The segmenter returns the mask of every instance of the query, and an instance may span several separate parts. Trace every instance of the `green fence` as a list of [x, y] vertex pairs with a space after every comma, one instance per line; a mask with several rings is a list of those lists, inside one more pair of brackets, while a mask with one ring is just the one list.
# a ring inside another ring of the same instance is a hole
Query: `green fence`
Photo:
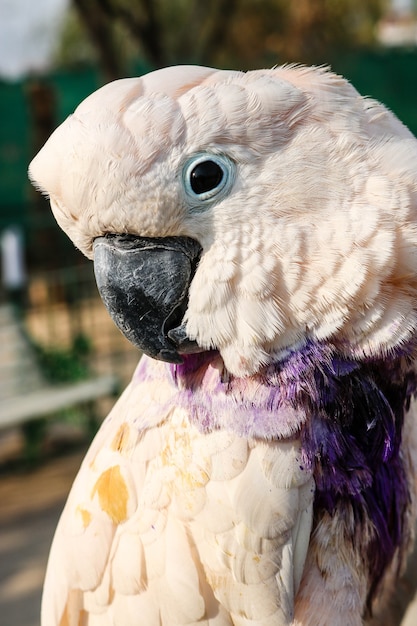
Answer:
[[[24, 208], [31, 199], [33, 193], [27, 181], [27, 167], [36, 149], [36, 140], [33, 121], [33, 113], [31, 109], [31, 95], [35, 84], [39, 83], [38, 79], [32, 79], [24, 82], [8, 83], [0, 81], [0, 225], [5, 222], [14, 221], [18, 218], [25, 219], [25, 213]], [[80, 101], [99, 86], [97, 74], [92, 70], [85, 70], [75, 73], [62, 73], [52, 74], [43, 78], [42, 82], [50, 87], [54, 100], [53, 123], [58, 124], [71, 113]]]

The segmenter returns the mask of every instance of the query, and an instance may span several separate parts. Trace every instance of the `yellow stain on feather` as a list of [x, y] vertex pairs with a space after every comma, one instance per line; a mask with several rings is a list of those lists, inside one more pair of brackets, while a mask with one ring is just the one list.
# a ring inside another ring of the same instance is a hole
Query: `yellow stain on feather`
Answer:
[[114, 523], [119, 524], [127, 519], [128, 489], [126, 483], [121, 473], [119, 464], [111, 467], [102, 473], [96, 482], [92, 490], [91, 496], [93, 499], [96, 493], [99, 499], [99, 503], [102, 510], [107, 513]]
[[80, 506], [78, 506], [76, 510], [79, 515], [81, 516], [82, 522], [84, 529], [90, 524], [92, 517], [91, 512], [85, 509]]
[[125, 422], [120, 425], [120, 426], [115, 436], [112, 441], [111, 445], [111, 449], [115, 451], [122, 452], [125, 447], [127, 446], [129, 438], [130, 432], [130, 426]]
[[[78, 603], [74, 601], [71, 597], [75, 597], [76, 591], [74, 590], [70, 592], [67, 602], [65, 606], [64, 612], [59, 623], [59, 626], [88, 626], [88, 616], [87, 612], [83, 609], [80, 610], [76, 607]], [[77, 616], [78, 613], [78, 621], [74, 622]]]
[[70, 620], [68, 612], [69, 612], [68, 603], [67, 603], [63, 614], [59, 623], [59, 626], [70, 626]]
[[88, 613], [83, 609], [81, 609], [80, 613], [78, 626], [88, 626], [88, 620], [89, 622]]
[[[180, 491], [183, 491], [184, 487], [188, 490], [192, 490], [201, 488], [205, 486], [210, 478], [207, 468], [203, 467], [204, 459], [199, 458], [199, 465], [193, 458], [193, 447], [188, 430], [188, 426], [185, 421], [177, 425], [177, 430], [172, 432], [165, 446], [161, 452], [160, 457], [162, 464], [165, 466], [175, 467], [178, 481], [181, 481]], [[205, 465], [209, 464], [206, 461]]]

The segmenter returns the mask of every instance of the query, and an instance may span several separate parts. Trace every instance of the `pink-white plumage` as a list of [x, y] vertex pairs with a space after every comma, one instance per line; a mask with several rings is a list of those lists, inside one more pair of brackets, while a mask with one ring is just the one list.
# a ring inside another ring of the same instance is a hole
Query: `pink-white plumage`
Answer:
[[[57, 530], [50, 558], [43, 602], [43, 626], [154, 626], [204, 624], [212, 626], [361, 626], [368, 605], [382, 592], [380, 577], [405, 557], [415, 501], [416, 445], [414, 407], [417, 316], [417, 140], [384, 106], [362, 97], [344, 79], [322, 69], [291, 66], [245, 73], [184, 66], [157, 71], [141, 78], [115, 81], [88, 97], [50, 139], [31, 164], [29, 173], [37, 186], [49, 195], [56, 220], [87, 256], [103, 259], [111, 251], [120, 269], [139, 239], [141, 245], [175, 246], [181, 238], [181, 260], [193, 255], [183, 317], [161, 340], [165, 347], [185, 336], [202, 354], [188, 354], [184, 343], [184, 365], [169, 365], [143, 358], [135, 376], [101, 428], [80, 470]], [[203, 190], [191, 183], [195, 174], [204, 173]], [[120, 319], [121, 313], [110, 298], [106, 303]], [[374, 556], [379, 541], [382, 555]]]

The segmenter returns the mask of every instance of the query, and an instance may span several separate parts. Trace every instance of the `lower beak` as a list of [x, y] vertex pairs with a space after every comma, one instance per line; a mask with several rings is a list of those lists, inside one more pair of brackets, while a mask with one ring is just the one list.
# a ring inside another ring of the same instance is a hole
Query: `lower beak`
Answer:
[[188, 303], [188, 293], [202, 250], [199, 242], [187, 237], [147, 238], [130, 235], [108, 235], [94, 239], [94, 266], [97, 285], [102, 299], [115, 323], [126, 337], [136, 346], [151, 357], [165, 361], [176, 363], [182, 363], [181, 354], [201, 351], [196, 343], [188, 339], [183, 322]]

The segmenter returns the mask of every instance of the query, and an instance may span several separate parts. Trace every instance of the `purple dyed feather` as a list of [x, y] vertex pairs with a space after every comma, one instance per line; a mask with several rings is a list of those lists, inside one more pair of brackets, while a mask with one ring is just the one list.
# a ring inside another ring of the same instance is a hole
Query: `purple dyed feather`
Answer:
[[[369, 605], [386, 570], [407, 532], [405, 514], [409, 499], [406, 476], [400, 453], [401, 436], [404, 414], [416, 389], [415, 376], [407, 371], [408, 356], [404, 353], [390, 358], [360, 362], [339, 355], [333, 346], [310, 343], [303, 348], [290, 354], [285, 360], [270, 366], [257, 375], [247, 379], [237, 379], [225, 372], [221, 359], [215, 351], [186, 357], [183, 364], [170, 366], [173, 382], [178, 387], [178, 403], [187, 408], [194, 423], [204, 431], [220, 428], [230, 429], [242, 436], [269, 440], [301, 436], [305, 463], [312, 468], [316, 484], [314, 515], [316, 523], [324, 513], [348, 516], [348, 511], [353, 511], [357, 526], [345, 537], [366, 560], [369, 570], [370, 587], [368, 594]], [[374, 537], [365, 539], [366, 521], [371, 521], [374, 531]]]

